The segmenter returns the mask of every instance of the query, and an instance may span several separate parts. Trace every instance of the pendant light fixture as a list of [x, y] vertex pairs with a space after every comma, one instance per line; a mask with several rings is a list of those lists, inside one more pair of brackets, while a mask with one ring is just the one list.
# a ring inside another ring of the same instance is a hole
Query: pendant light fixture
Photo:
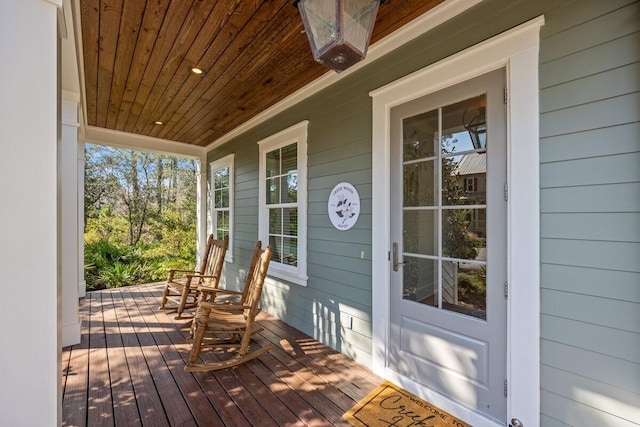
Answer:
[[314, 57], [316, 61], [338, 72], [343, 71], [365, 58], [379, 6], [384, 0], [294, 0], [292, 4], [299, 9]]

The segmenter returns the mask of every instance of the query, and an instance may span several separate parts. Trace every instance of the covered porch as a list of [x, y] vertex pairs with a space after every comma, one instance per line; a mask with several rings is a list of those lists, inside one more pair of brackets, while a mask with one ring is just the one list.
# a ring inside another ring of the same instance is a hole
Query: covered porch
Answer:
[[[156, 310], [163, 284], [143, 284], [135, 286], [87, 293], [87, 297], [80, 303], [81, 323], [81, 343], [63, 349], [62, 360], [63, 407], [63, 425], [74, 426], [114, 425], [183, 426], [195, 425], [256, 426], [309, 426], [348, 425], [341, 415], [381, 383], [382, 379], [363, 366], [264, 312], [259, 315], [259, 320], [264, 329], [254, 340], [255, 345], [274, 344], [274, 349], [255, 360], [232, 369], [203, 373], [188, 373], [183, 370], [191, 347], [185, 340], [187, 329], [183, 328], [184, 321], [175, 321], [173, 313]], [[214, 357], [211, 352], [203, 357]]]

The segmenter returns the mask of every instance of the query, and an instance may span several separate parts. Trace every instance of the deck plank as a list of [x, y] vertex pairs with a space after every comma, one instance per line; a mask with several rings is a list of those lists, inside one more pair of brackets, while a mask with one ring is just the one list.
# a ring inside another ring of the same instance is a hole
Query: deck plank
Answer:
[[141, 345], [142, 352], [155, 385], [164, 410], [170, 425], [182, 425], [193, 418], [186, 403], [175, 381], [163, 356], [163, 352], [155, 340], [147, 321], [150, 317], [140, 309], [146, 305], [139, 306], [139, 301], [143, 298], [143, 294], [135, 290], [127, 289], [121, 293], [130, 295], [128, 307], [131, 319], [134, 325], [134, 329]]
[[[183, 375], [191, 381], [195, 381], [204, 392], [211, 405], [215, 408], [221, 425], [243, 427], [252, 425], [245, 417], [240, 409], [234, 400], [227, 391], [217, 379], [209, 373], [188, 373], [184, 371], [189, 356], [190, 346], [186, 341], [187, 334], [188, 329], [182, 327], [187, 323], [181, 321], [177, 322], [173, 320], [175, 313], [163, 311], [155, 311], [156, 318], [161, 322], [166, 322], [172, 326], [164, 330], [178, 352], [183, 362], [177, 367]], [[152, 288], [150, 291], [145, 294], [148, 305], [153, 308], [157, 308], [160, 292], [154, 292]], [[189, 394], [191, 400], [192, 394]]]
[[75, 345], [65, 348], [64, 351], [69, 353], [69, 357], [64, 359], [62, 367], [64, 377], [63, 404], [62, 413], [63, 411], [62, 426], [75, 426], [82, 427], [86, 426], [87, 405], [88, 373], [89, 360], [88, 356], [89, 342], [89, 337], [86, 332], [89, 328], [89, 316], [90, 306], [85, 299], [85, 303], [80, 305], [79, 309], [79, 313], [81, 317], [81, 342]]
[[113, 407], [111, 395], [111, 384], [109, 375], [103, 312], [102, 296], [107, 294], [96, 293], [89, 296], [91, 304], [89, 334], [89, 362], [88, 403], [87, 426], [101, 426], [114, 425], [113, 420]]
[[[274, 345], [272, 350], [256, 359], [230, 369], [218, 371], [190, 373], [183, 371], [191, 348], [185, 339], [188, 333], [183, 321], [175, 321], [174, 313], [157, 310], [162, 284], [147, 284], [123, 288], [91, 292], [81, 301], [82, 335], [80, 344], [63, 350], [63, 425], [184, 426], [332, 426], [349, 426], [341, 415], [383, 381], [364, 367], [266, 313], [260, 313], [257, 319], [265, 329], [253, 339], [252, 346]], [[218, 352], [208, 350], [201, 353], [203, 361], [220, 360]]]
[[134, 306], [130, 307], [132, 301], [128, 301], [127, 295], [118, 291], [114, 293], [114, 298], [121, 298], [123, 310], [118, 314], [118, 322], [120, 327], [127, 360], [138, 407], [141, 419], [143, 425], [165, 426], [169, 426], [159, 395], [142, 351], [142, 345], [140, 342], [134, 326], [135, 321], [138, 316], [137, 311]]
[[[150, 292], [144, 292], [141, 298], [136, 298], [136, 302], [147, 323], [152, 330], [152, 334], [171, 372], [182, 395], [190, 397], [185, 400], [197, 425], [207, 425], [222, 424], [223, 422], [210, 402], [206, 393], [191, 374], [184, 371], [185, 362], [183, 358], [189, 347], [179, 330], [179, 326], [168, 317], [174, 314], [163, 311], [157, 311], [158, 302], [157, 298], [151, 298]], [[156, 326], [163, 325], [162, 329]]]
[[104, 319], [105, 323], [106, 341], [114, 409], [114, 418], [116, 426], [142, 426], [141, 421], [129, 368], [125, 352], [125, 348], [118, 321], [118, 315], [122, 316], [123, 304], [121, 298], [117, 298], [117, 294], [112, 293], [104, 295], [103, 300], [109, 298], [110, 302], [105, 307]]

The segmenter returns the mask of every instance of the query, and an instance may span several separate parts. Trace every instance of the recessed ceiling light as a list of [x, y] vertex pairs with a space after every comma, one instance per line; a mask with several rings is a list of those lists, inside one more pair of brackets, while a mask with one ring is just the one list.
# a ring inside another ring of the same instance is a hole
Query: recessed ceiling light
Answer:
[[191, 67], [189, 68], [192, 73], [198, 75], [202, 75], [204, 74], [204, 70], [200, 68], [196, 67]]
[[155, 120], [154, 124], [158, 125], [162, 125], [165, 123], [162, 121], [158, 121], [160, 120], [156, 121]]

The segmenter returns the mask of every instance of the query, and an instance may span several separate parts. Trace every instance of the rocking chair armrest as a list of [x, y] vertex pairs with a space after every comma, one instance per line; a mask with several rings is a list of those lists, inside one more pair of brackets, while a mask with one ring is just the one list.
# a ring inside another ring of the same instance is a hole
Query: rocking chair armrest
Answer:
[[209, 275], [203, 275], [196, 272], [193, 274], [186, 274], [190, 281], [191, 280], [195, 278], [198, 279], [215, 279], [219, 278], [217, 276]]
[[205, 309], [210, 309], [222, 311], [236, 311], [240, 310], [251, 309], [251, 306], [245, 305], [223, 304], [218, 304], [204, 301], [199, 303], [200, 308]]
[[170, 274], [171, 272], [176, 273], [176, 272], [187, 273], [198, 274], [198, 272], [194, 270], [178, 269], [169, 269]]
[[191, 274], [198, 274], [198, 272], [193, 270], [179, 269], [169, 269], [168, 272], [168, 279], [166, 280], [171, 281], [174, 277], [176, 273]]
[[232, 290], [220, 288], [216, 288], [204, 285], [200, 286], [199, 290], [204, 293], [220, 293], [234, 295], [242, 295], [243, 293], [244, 292]]

